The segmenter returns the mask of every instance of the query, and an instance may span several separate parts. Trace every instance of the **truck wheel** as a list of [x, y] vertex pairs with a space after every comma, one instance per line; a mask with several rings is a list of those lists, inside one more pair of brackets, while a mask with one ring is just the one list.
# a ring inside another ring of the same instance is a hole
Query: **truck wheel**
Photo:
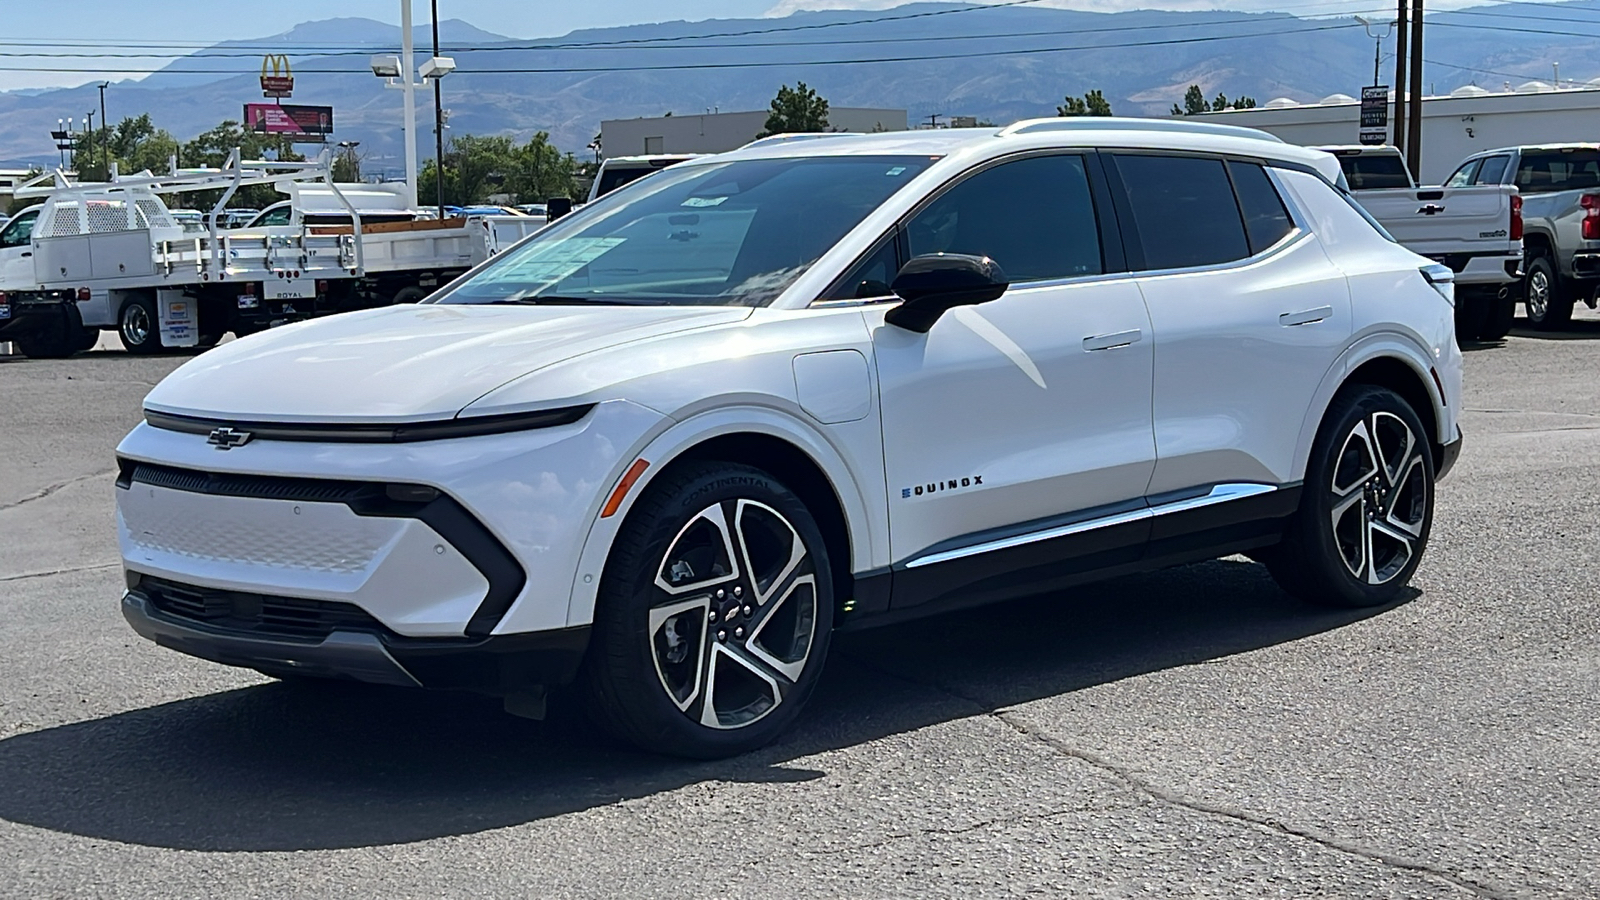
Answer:
[[1345, 387], [1333, 400], [1319, 430], [1306, 473], [1300, 507], [1285, 531], [1284, 540], [1264, 559], [1270, 573], [1285, 592], [1318, 604], [1347, 607], [1377, 607], [1399, 598], [1421, 560], [1430, 535], [1433, 513], [1434, 468], [1429, 436], [1416, 412], [1401, 396], [1385, 388], [1358, 384]]
[[393, 304], [414, 304], [424, 299], [428, 296], [428, 292], [419, 287], [408, 287], [397, 292], [393, 299]]
[[129, 300], [122, 306], [118, 316], [118, 333], [121, 342], [128, 353], [136, 355], [146, 355], [160, 352], [163, 348], [160, 336], [159, 316], [154, 299], [140, 295]]
[[1550, 331], [1564, 329], [1572, 318], [1573, 300], [1566, 290], [1548, 255], [1540, 254], [1529, 259], [1525, 276], [1524, 302], [1530, 324], [1537, 329]]
[[615, 540], [604, 568], [584, 675], [589, 710], [600, 725], [645, 750], [708, 759], [740, 754], [768, 743], [794, 720], [819, 678], [832, 628], [833, 596], [827, 553], [821, 534], [806, 506], [776, 478], [756, 468], [726, 463], [693, 464], [663, 475], [642, 494]]
[[1505, 297], [1493, 296], [1487, 298], [1487, 314], [1478, 334], [1479, 341], [1499, 341], [1504, 339], [1511, 329], [1515, 317], [1516, 298], [1508, 293]]
[[53, 316], [43, 327], [13, 339], [17, 350], [27, 357], [37, 359], [60, 359], [70, 357], [84, 348], [82, 334], [85, 330], [81, 323], [81, 318], [74, 306], [64, 306], [59, 315]]

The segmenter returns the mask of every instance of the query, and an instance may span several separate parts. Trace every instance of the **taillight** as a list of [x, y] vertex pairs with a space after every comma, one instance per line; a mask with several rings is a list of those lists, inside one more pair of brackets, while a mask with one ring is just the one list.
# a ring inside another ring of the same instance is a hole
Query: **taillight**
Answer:
[[9, 300], [8, 295], [4, 292], [0, 290], [0, 305], [9, 305]]
[[317, 280], [315, 283], [315, 290], [319, 295], [327, 293], [329, 286], [329, 282], [326, 280]]
[[89, 301], [92, 297], [92, 291], [88, 288], [79, 288], [76, 295], [78, 302], [84, 302]]
[[1514, 195], [1510, 198], [1511, 202], [1510, 224], [1509, 231], [1511, 240], [1522, 240], [1524, 236], [1524, 223], [1522, 211], [1523, 201], [1520, 195]]
[[1600, 194], [1586, 194], [1581, 196], [1580, 205], [1585, 211], [1585, 216], [1581, 224], [1581, 237], [1585, 240], [1600, 240]]

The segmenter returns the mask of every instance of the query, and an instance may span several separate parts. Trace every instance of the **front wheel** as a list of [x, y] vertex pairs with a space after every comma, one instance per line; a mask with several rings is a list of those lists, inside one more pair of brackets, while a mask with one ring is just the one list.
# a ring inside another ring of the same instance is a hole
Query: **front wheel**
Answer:
[[833, 593], [827, 552], [815, 521], [803, 503], [772, 475], [744, 465], [692, 464], [664, 474], [640, 498], [615, 540], [603, 573], [584, 679], [591, 713], [601, 726], [644, 749], [697, 758], [718, 758], [745, 752], [770, 742], [794, 720], [819, 678], [832, 629]]
[[1285, 591], [1307, 600], [1333, 606], [1368, 607], [1384, 605], [1399, 598], [1419, 564], [1429, 537], [1433, 512], [1434, 465], [1430, 441], [1417, 413], [1397, 394], [1385, 388], [1356, 385], [1337, 395], [1323, 422], [1308, 465], [1300, 507], [1288, 526], [1282, 544], [1265, 557], [1270, 572]]

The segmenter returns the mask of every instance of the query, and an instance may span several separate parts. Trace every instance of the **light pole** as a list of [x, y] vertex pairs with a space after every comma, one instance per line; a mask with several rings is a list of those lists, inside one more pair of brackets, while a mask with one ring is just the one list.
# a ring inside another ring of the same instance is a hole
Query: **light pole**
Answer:
[[[408, 206], [415, 208], [418, 203], [417, 183], [418, 179], [415, 100], [416, 76], [420, 74], [424, 80], [437, 80], [455, 70], [454, 59], [435, 55], [424, 62], [420, 69], [414, 68], [411, 0], [401, 0], [402, 51], [400, 56], [380, 55], [371, 58], [370, 67], [374, 75], [388, 79], [388, 86], [402, 89], [404, 94], [404, 126], [407, 196]], [[394, 83], [396, 78], [404, 79], [398, 84]]]
[[[445, 218], [443, 181], [444, 177], [443, 142], [443, 117], [441, 84], [442, 78], [432, 78], [435, 109], [436, 161], [436, 176], [435, 180], [437, 213], [440, 220]], [[432, 59], [440, 58], [439, 18], [437, 0], [431, 0], [432, 48]]]
[[[106, 89], [110, 86], [110, 82], [103, 82], [98, 85], [100, 105], [100, 113], [103, 129], [107, 129], [109, 125], [109, 121], [106, 115], [105, 96]], [[108, 141], [104, 151], [104, 159], [108, 172], [110, 168], [109, 145]]]
[[1375, 23], [1365, 17], [1357, 15], [1354, 18], [1363, 25], [1366, 30], [1367, 36], [1375, 40], [1373, 87], [1380, 84], [1381, 45], [1393, 32], [1394, 28], [1398, 25], [1398, 20], [1392, 20], [1386, 23], [1382, 23], [1383, 30], [1380, 34], [1374, 31]]

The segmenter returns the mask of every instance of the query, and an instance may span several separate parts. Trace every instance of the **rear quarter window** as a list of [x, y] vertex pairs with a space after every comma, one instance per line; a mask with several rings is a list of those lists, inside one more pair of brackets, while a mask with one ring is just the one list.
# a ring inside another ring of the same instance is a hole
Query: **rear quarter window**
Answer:
[[1514, 182], [1523, 193], [1556, 192], [1600, 187], [1600, 149], [1577, 149], [1564, 151], [1540, 151], [1523, 154]]
[[1245, 223], [1248, 240], [1253, 253], [1259, 253], [1274, 246], [1292, 232], [1295, 226], [1276, 188], [1262, 166], [1255, 164], [1230, 161], [1228, 165]]
[[1411, 187], [1412, 182], [1403, 160], [1399, 155], [1383, 154], [1364, 154], [1339, 157], [1351, 190], [1402, 189]]

